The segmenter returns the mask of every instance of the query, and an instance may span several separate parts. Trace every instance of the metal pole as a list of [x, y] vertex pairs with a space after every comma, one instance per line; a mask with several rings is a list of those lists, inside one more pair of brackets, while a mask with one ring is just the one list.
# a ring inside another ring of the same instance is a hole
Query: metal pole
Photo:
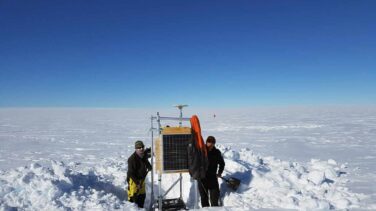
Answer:
[[154, 146], [153, 129], [154, 131], [153, 124], [153, 116], [151, 116], [151, 148], [151, 163], [152, 167], [151, 174], [151, 194], [149, 210], [151, 210], [153, 209], [154, 201]]
[[174, 117], [160, 117], [160, 120], [167, 120], [182, 121], [190, 121], [190, 118], [186, 118]]
[[[158, 198], [159, 211], [162, 211], [162, 199], [163, 199], [161, 183], [162, 181], [162, 174], [161, 170], [158, 174], [158, 180], [159, 186], [158, 184], [159, 189]], [[160, 117], [159, 112], [157, 112], [157, 117], [158, 129], [158, 133], [160, 137], [161, 132], [161, 128]]]
[[194, 190], [195, 194], [194, 209], [198, 209], [198, 182], [197, 180], [193, 180]]
[[164, 193], [163, 197], [167, 196], [167, 195], [172, 188], [180, 181], [180, 178], [174, 182], [167, 191], [164, 192], [166, 193]]
[[179, 107], [180, 112], [180, 116], [179, 119], [180, 117], [179, 123], [179, 127], [182, 127], [182, 118], [183, 116], [182, 111], [182, 107]]
[[182, 110], [183, 108], [188, 106], [189, 105], [185, 105], [179, 104], [181, 105], [176, 105], [173, 107], [177, 107], [180, 111], [180, 118], [178, 119], [180, 119], [179, 123], [179, 127], [182, 127]]
[[161, 133], [161, 129], [162, 131], [161, 126], [161, 120], [160, 122], [161, 118], [159, 114], [159, 112], [157, 112], [157, 117], [158, 129], [158, 133], [160, 136]]
[[182, 173], [180, 173], [180, 179], [179, 177], [180, 183], [180, 199], [182, 199]]
[[[182, 127], [182, 116], [183, 118], [182, 109], [184, 107], [179, 107], [180, 113], [179, 127]], [[180, 179], [179, 177], [180, 181], [180, 199], [182, 199], [182, 173], [180, 173]]]

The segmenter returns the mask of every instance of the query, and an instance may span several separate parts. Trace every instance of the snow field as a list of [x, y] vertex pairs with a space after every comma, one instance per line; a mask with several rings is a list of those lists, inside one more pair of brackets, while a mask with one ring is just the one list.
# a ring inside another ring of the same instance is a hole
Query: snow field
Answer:
[[[305, 166], [295, 162], [282, 161], [273, 157], [267, 157], [261, 158], [248, 149], [244, 149], [239, 151], [239, 159], [234, 162], [226, 162], [231, 166], [226, 166], [227, 173], [230, 175], [240, 175], [246, 172], [251, 172], [251, 175], [246, 175], [240, 178], [247, 183], [242, 185], [240, 190], [234, 193], [230, 191], [224, 199], [225, 205], [261, 208], [307, 209], [305, 210], [318, 209], [326, 210], [331, 209], [338, 209], [359, 208], [359, 202], [362, 195], [349, 192], [346, 187], [346, 177], [345, 166], [339, 167], [334, 160], [323, 161], [317, 160], [313, 160]], [[236, 152], [226, 147], [221, 147], [225, 157], [229, 154], [231, 159]], [[243, 167], [245, 171], [238, 171]]]
[[[247, 148], [237, 151], [222, 145], [217, 145], [224, 155], [226, 166], [223, 176], [239, 178], [242, 182], [237, 191], [233, 191], [220, 178], [221, 200], [224, 207], [218, 209], [229, 209], [276, 208], [309, 210], [348, 209], [361, 208], [360, 200], [366, 196], [361, 194], [351, 193], [346, 187], [347, 178], [346, 165], [340, 165], [332, 159], [327, 161], [313, 160], [305, 164], [280, 160], [273, 157], [262, 157]], [[103, 159], [94, 166], [90, 167], [85, 167], [75, 161], [67, 164], [53, 160], [48, 166], [43, 166], [37, 163], [33, 163], [29, 166], [21, 167], [0, 172], [0, 210], [8, 210], [16, 207], [28, 210], [64, 210], [68, 209], [79, 210], [99, 209], [104, 210], [124, 209], [129, 210], [138, 210], [135, 205], [126, 201], [126, 185], [125, 181], [127, 169], [126, 156], [115, 157]], [[195, 198], [193, 185], [188, 174], [183, 173], [183, 198], [190, 209], [194, 207]], [[179, 174], [163, 174], [162, 188], [165, 192], [178, 178]], [[180, 192], [177, 186], [168, 193], [167, 198], [177, 198]], [[145, 204], [147, 205], [150, 199], [150, 173], [147, 179], [147, 198]], [[157, 184], [157, 177], [155, 174], [155, 196], [158, 192]]]
[[[294, 209], [305, 210], [319, 209], [323, 210], [334, 209], [376, 210], [375, 162], [376, 108], [310, 108], [222, 110], [213, 110], [199, 111], [188, 107], [183, 114], [188, 117], [193, 114], [199, 114], [204, 138], [213, 134], [218, 140], [217, 145], [223, 153], [226, 163], [224, 175], [241, 179], [242, 183], [237, 191], [232, 190], [220, 179], [222, 207], [206, 208], [202, 210], [249, 210], [257, 208], [264, 210]], [[126, 184], [127, 158], [134, 150], [134, 140], [141, 139], [150, 147], [150, 115], [155, 115], [156, 111], [147, 111], [143, 109], [11, 109], [0, 109], [0, 210], [122, 210], [138, 210], [134, 205], [126, 201]], [[183, 198], [189, 208], [193, 208], [195, 201], [194, 189], [189, 176], [186, 172], [183, 176]], [[162, 190], [164, 193], [178, 178], [178, 174], [163, 175]], [[181, 193], [176, 186], [166, 197], [175, 199]], [[169, 109], [160, 113], [166, 116], [178, 116], [178, 111]], [[147, 191], [151, 190], [149, 173], [147, 180]], [[158, 193], [157, 178], [155, 174], [155, 193]], [[150, 200], [149, 195], [146, 200], [146, 205]], [[213, 113], [218, 114], [213, 119]], [[170, 125], [177, 124], [165, 122]]]
[[124, 176], [126, 176], [126, 166], [124, 162], [117, 162], [107, 161], [93, 168], [87, 168], [79, 170], [79, 164], [75, 163], [71, 163], [67, 165], [61, 162], [51, 161], [50, 166], [46, 167], [42, 166], [35, 162], [29, 166], [0, 172], [0, 210], [9, 210], [12, 208], [19, 208], [27, 210], [65, 210], [69, 209], [78, 210], [89, 210], [93, 209], [106, 210], [120, 209], [133, 210], [138, 210], [133, 204], [124, 201], [126, 197], [126, 193], [124, 187]]

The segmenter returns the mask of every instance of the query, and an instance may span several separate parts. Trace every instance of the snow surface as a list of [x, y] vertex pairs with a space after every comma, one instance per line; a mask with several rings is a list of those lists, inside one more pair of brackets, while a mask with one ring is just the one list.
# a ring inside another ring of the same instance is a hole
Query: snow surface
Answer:
[[[218, 139], [217, 146], [223, 154], [226, 164], [224, 175], [239, 178], [242, 182], [237, 191], [233, 191], [220, 179], [222, 207], [202, 209], [206, 210], [228, 210], [275, 209], [325, 210], [332, 209], [376, 209], [375, 163], [376, 159], [376, 108], [325, 107], [327, 108], [281, 108], [228, 110], [220, 109], [194, 111], [191, 107], [185, 110], [186, 117], [197, 113], [200, 118], [204, 136], [213, 135]], [[18, 207], [27, 210], [90, 210], [94, 209], [107, 210], [119, 209], [128, 210], [139, 210], [135, 205], [126, 201], [126, 184], [127, 158], [133, 151], [134, 140], [142, 139], [147, 145], [151, 145], [150, 130], [150, 116], [155, 114], [157, 110], [127, 109], [0, 109], [0, 210], [11, 210]], [[183, 198], [190, 209], [194, 207], [194, 194], [191, 181], [188, 174], [183, 174]], [[168, 174], [163, 177], [162, 190], [167, 190], [170, 184], [179, 177], [175, 174]], [[178, 116], [178, 111], [172, 110], [160, 110], [162, 116]], [[175, 199], [179, 194], [179, 188], [174, 188], [166, 197]], [[148, 174], [147, 190], [150, 191], [150, 174]], [[151, 200], [148, 193], [146, 204]], [[171, 126], [177, 123], [165, 122]]]

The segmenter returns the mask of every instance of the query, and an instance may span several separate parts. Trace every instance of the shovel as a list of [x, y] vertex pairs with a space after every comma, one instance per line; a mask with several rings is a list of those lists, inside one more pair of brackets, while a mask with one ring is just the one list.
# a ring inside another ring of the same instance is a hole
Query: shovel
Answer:
[[224, 180], [228, 186], [230, 186], [235, 192], [239, 186], [241, 181], [239, 179], [232, 177], [227, 178], [223, 177], [219, 177]]

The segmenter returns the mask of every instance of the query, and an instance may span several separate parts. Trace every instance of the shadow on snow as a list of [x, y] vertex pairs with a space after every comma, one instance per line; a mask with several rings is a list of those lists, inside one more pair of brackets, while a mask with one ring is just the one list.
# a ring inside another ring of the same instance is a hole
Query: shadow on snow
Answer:
[[76, 174], [71, 174], [68, 172], [65, 173], [65, 176], [70, 179], [71, 183], [69, 183], [63, 180], [57, 180], [53, 181], [53, 185], [54, 184], [64, 193], [70, 193], [74, 191], [77, 191], [83, 188], [85, 190], [90, 189], [94, 189], [99, 192], [102, 191], [106, 194], [112, 194], [118, 198], [119, 200], [124, 201], [127, 197], [127, 191], [122, 188], [118, 187], [114, 185], [110, 182], [100, 181], [101, 178], [92, 171], [90, 171], [88, 175], [82, 173]]

